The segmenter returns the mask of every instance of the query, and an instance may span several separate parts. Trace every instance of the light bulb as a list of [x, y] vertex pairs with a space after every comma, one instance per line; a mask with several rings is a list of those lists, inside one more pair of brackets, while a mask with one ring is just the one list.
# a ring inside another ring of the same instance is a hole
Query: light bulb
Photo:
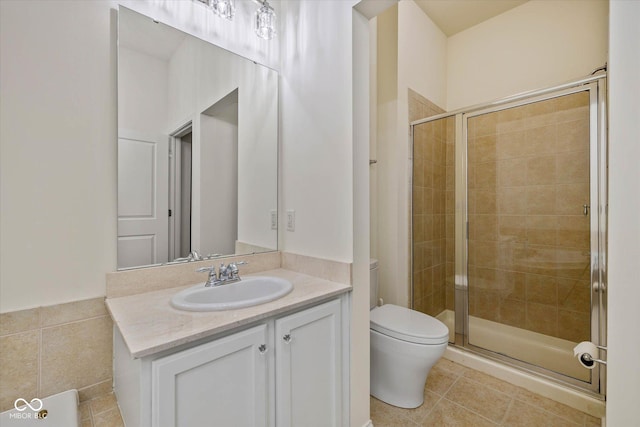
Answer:
[[228, 20], [232, 20], [235, 14], [235, 0], [210, 0], [210, 6], [216, 15], [220, 16]]
[[272, 39], [276, 34], [276, 15], [274, 9], [270, 6], [266, 0], [264, 0], [261, 7], [256, 11], [256, 15], [255, 20], [256, 23], [255, 30], [258, 37], [268, 40]]

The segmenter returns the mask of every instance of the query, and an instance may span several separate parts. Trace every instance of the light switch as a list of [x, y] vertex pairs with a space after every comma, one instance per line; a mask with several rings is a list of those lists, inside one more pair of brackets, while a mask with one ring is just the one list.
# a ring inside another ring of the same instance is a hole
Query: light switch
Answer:
[[295, 231], [295, 210], [287, 210], [287, 230], [290, 231]]
[[277, 210], [270, 210], [270, 219], [271, 229], [273, 230], [277, 230]]

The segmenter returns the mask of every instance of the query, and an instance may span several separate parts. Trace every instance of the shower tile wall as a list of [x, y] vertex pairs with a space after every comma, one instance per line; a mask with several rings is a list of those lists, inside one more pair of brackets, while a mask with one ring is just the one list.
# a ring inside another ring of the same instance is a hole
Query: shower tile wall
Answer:
[[[453, 168], [447, 168], [447, 163], [453, 165], [454, 118], [450, 118], [422, 124], [414, 127], [414, 135], [412, 189], [412, 244], [413, 288], [412, 301], [414, 309], [435, 316], [441, 313], [446, 307], [448, 302], [453, 306], [453, 291], [448, 295], [446, 286], [447, 270], [447, 261], [451, 261], [451, 277], [453, 273], [453, 251], [447, 251], [447, 243], [453, 244]], [[443, 110], [410, 89], [409, 94], [409, 103], [410, 121], [441, 114]]]
[[589, 203], [589, 98], [586, 91], [549, 100], [470, 118], [468, 124], [469, 254], [469, 311], [470, 315], [576, 342], [590, 339], [590, 240], [589, 216], [583, 215], [584, 205]]

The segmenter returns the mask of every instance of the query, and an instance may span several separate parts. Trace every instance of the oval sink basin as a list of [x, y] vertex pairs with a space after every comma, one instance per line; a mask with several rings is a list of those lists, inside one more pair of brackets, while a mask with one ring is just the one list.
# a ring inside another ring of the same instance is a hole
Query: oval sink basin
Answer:
[[190, 311], [220, 311], [248, 307], [272, 301], [282, 297], [292, 291], [293, 285], [287, 280], [281, 278], [264, 276], [254, 276], [243, 278], [237, 282], [210, 287], [205, 287], [203, 283], [179, 292], [172, 297], [171, 304], [174, 308]]

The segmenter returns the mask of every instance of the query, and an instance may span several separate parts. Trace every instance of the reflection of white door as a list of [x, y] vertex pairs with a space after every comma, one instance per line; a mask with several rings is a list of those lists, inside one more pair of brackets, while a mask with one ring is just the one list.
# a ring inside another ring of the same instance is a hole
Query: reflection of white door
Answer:
[[136, 132], [120, 130], [118, 144], [118, 268], [123, 268], [167, 262], [168, 252], [168, 138], [160, 135], [155, 136], [145, 135]]

